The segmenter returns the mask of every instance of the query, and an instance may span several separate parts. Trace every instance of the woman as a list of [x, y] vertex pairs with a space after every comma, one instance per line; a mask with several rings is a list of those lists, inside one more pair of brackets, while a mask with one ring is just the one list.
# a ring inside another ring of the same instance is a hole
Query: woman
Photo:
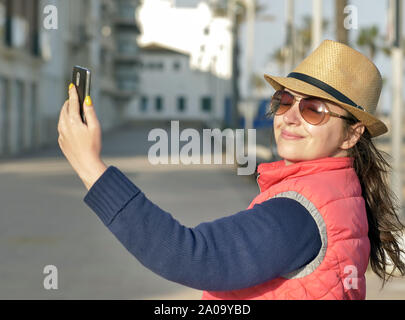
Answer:
[[115, 167], [106, 167], [100, 158], [101, 144], [101, 130], [89, 96], [85, 102], [87, 126], [80, 121], [76, 90], [69, 88], [69, 98], [62, 108], [58, 127], [60, 148], [89, 191], [84, 200], [122, 243], [142, 264], [167, 279], [204, 291], [203, 299], [365, 299], [365, 273], [369, 261], [372, 268], [385, 282], [391, 274], [387, 271], [388, 257], [401, 274], [405, 275], [405, 268], [397, 238], [402, 228], [396, 212], [395, 198], [386, 180], [389, 166], [370, 138], [386, 133], [387, 129], [383, 122], [373, 116], [381, 90], [381, 75], [372, 62], [360, 53], [345, 45], [327, 39], [286, 77], [264, 76], [276, 90], [270, 104], [270, 114], [274, 115], [274, 130], [278, 152], [283, 160], [258, 166], [258, 181], [260, 192], [247, 209], [236, 214], [191, 228], [186, 228], [146, 198], [144, 194]]

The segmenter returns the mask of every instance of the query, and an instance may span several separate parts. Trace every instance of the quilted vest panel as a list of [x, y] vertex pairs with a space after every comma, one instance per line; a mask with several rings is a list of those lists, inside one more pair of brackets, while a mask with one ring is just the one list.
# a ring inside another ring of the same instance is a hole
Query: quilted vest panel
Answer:
[[291, 273], [258, 285], [240, 290], [213, 292], [204, 291], [202, 299], [339, 299], [365, 299], [366, 291], [365, 273], [367, 268], [370, 250], [367, 219], [364, 199], [362, 196], [360, 183], [353, 167], [353, 158], [345, 157], [336, 158], [329, 157], [314, 160], [298, 162], [285, 167], [284, 160], [258, 165], [258, 182], [261, 193], [251, 202], [248, 208], [274, 197], [288, 197], [300, 202], [309, 212], [317, 223], [322, 242], [322, 246], [317, 256], [309, 264]]

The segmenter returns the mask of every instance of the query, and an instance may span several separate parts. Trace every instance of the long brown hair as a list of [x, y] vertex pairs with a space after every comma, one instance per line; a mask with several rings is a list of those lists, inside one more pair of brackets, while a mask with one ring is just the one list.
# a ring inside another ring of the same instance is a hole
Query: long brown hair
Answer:
[[[370, 265], [372, 269], [382, 280], [382, 288], [394, 274], [395, 270], [398, 270], [402, 277], [405, 275], [405, 263], [401, 259], [401, 253], [405, 253], [399, 242], [404, 227], [398, 215], [402, 209], [397, 197], [390, 187], [389, 178], [392, 168], [387, 159], [391, 158], [389, 154], [383, 151], [377, 149], [366, 127], [364, 132], [354, 146], [348, 150], [348, 156], [354, 158], [354, 167], [360, 182], [362, 190], [362, 195], [365, 201], [368, 221], [368, 236], [371, 244], [370, 259]], [[344, 121], [344, 128], [345, 132], [352, 133], [352, 125], [359, 121], [349, 114], [353, 120], [351, 121]], [[388, 270], [392, 267], [391, 272]]]

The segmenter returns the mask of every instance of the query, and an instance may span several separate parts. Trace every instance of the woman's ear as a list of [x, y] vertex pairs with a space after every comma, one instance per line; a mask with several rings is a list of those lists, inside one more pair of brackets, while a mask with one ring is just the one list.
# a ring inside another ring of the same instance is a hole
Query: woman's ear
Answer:
[[360, 138], [363, 133], [364, 133], [365, 127], [363, 123], [359, 122], [347, 128], [346, 136], [341, 145], [340, 148], [343, 149], [347, 150], [353, 147], [357, 142]]

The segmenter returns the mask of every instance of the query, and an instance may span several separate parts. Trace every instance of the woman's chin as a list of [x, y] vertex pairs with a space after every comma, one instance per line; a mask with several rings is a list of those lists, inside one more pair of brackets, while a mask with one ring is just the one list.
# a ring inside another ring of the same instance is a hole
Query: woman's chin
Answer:
[[302, 153], [300, 154], [297, 150], [296, 148], [289, 150], [285, 148], [278, 148], [278, 155], [283, 159], [290, 160], [288, 161], [293, 162], [302, 161]]
[[300, 157], [296, 156], [287, 156], [279, 155], [281, 159], [284, 159], [286, 163], [286, 164], [290, 164], [298, 162], [304, 160]]

